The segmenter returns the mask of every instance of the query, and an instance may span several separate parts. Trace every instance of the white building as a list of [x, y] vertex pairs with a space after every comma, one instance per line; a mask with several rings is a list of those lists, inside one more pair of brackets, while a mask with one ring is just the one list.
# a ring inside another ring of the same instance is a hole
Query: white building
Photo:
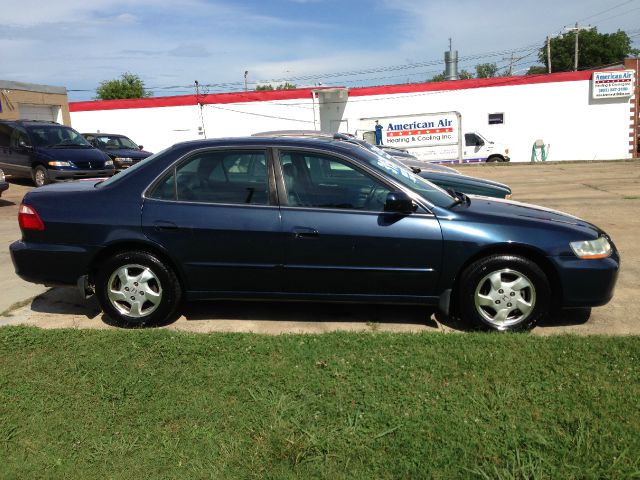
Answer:
[[[319, 129], [330, 132], [339, 131], [353, 133], [362, 128], [362, 119], [453, 111], [461, 113], [461, 129], [465, 132], [477, 131], [487, 138], [509, 146], [512, 161], [530, 161], [533, 143], [541, 138], [548, 147], [548, 160], [599, 160], [632, 158], [636, 146], [635, 96], [594, 98], [593, 71], [553, 74], [357, 88], [324, 88], [165, 97], [126, 100], [70, 102], [72, 126], [80, 132], [123, 133], [149, 150], [157, 152], [177, 142], [194, 139], [249, 135], [261, 131], [288, 129]], [[632, 90], [638, 90], [635, 76]]]

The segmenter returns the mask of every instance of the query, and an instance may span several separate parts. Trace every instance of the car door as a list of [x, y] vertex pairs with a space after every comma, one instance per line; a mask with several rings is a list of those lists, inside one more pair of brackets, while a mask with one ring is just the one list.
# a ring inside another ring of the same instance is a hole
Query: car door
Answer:
[[295, 294], [328, 294], [332, 296], [375, 296], [378, 301], [385, 297], [424, 297], [434, 295], [442, 257], [442, 238], [439, 223], [435, 217], [423, 209], [407, 216], [383, 212], [387, 194], [395, 189], [346, 158], [318, 151], [281, 149], [277, 153], [277, 165], [285, 252], [284, 259], [284, 291]]
[[28, 137], [25, 131], [19, 127], [16, 127], [4, 124], [0, 124], [0, 167], [8, 174], [15, 176], [31, 177], [31, 170], [30, 159], [32, 151], [26, 145], [30, 145]]
[[162, 177], [149, 191], [144, 202], [142, 217], [143, 230], [146, 236], [166, 249], [179, 265], [185, 276], [188, 291], [204, 294], [226, 292], [230, 295], [246, 292], [264, 292], [279, 291], [282, 259], [280, 214], [275, 198], [275, 187], [270, 186], [268, 170], [272, 168], [266, 149], [207, 149], [195, 153], [179, 162]]
[[34, 154], [34, 147], [25, 129], [19, 126], [14, 127], [11, 135], [10, 144], [9, 162], [11, 165], [11, 173], [16, 176], [20, 176], [30, 178], [32, 171], [32, 158]]

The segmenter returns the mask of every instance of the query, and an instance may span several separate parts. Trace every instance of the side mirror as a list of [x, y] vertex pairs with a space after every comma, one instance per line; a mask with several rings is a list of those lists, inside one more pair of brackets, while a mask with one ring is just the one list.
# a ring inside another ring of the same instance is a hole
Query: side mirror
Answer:
[[403, 192], [392, 192], [388, 193], [384, 207], [384, 211], [387, 212], [407, 214], [413, 213], [417, 208], [412, 199], [408, 195]]
[[138, 145], [139, 150], [143, 150], [144, 146], [143, 148], [143, 145]]

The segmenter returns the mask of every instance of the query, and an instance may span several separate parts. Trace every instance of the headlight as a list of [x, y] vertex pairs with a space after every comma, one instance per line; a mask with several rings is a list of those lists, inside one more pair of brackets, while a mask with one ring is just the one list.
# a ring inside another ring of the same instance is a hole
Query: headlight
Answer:
[[5, 182], [5, 175], [3, 171], [1, 169], [0, 171], [0, 182]]
[[112, 167], [114, 164], [112, 160], [106, 160], [104, 166], [107, 167]]
[[132, 162], [132, 158], [128, 157], [115, 157], [114, 160], [118, 162], [125, 163], [127, 163]]
[[611, 255], [612, 251], [611, 246], [606, 237], [602, 236], [597, 239], [589, 241], [582, 241], [570, 242], [570, 247], [576, 256], [582, 259], [596, 259], [605, 258]]
[[49, 161], [48, 164], [49, 166], [58, 167], [70, 167], [71, 165], [71, 163], [67, 161]]

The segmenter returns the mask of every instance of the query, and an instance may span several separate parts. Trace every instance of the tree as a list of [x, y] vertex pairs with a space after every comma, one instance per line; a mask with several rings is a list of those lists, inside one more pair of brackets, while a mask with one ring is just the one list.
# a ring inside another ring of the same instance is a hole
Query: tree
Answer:
[[283, 84], [279, 85], [274, 89], [273, 85], [269, 84], [261, 85], [256, 86], [255, 90], [258, 91], [262, 91], [283, 90], [296, 89], [298, 85], [287, 82]]
[[96, 90], [96, 99], [99, 100], [125, 99], [134, 98], [144, 98], [153, 96], [152, 92], [145, 90], [143, 81], [136, 75], [125, 71], [120, 78], [101, 82], [99, 86]]
[[531, 66], [527, 72], [527, 75], [533, 75], [544, 74], [548, 73], [548, 68], [543, 66]]
[[[427, 80], [427, 82], [441, 82], [446, 80], [445, 76], [445, 72], [442, 72], [442, 73], [434, 75], [432, 78]], [[459, 79], [461, 80], [465, 80], [473, 78], [473, 74], [465, 69], [464, 69], [459, 72]]]
[[[580, 30], [579, 35], [578, 69], [591, 69], [618, 64], [622, 64], [626, 57], [638, 55], [639, 51], [631, 47], [631, 41], [628, 35], [623, 31], [619, 30], [615, 33], [607, 34], [598, 33], [596, 28], [588, 30]], [[552, 72], [572, 71], [574, 67], [575, 49], [575, 32], [570, 32], [551, 39], [551, 60]], [[541, 63], [547, 66], [547, 49], [545, 44], [539, 49], [538, 58]], [[531, 67], [528, 73], [542, 73], [543, 66]]]
[[492, 78], [496, 77], [498, 72], [498, 66], [494, 63], [485, 63], [483, 64], [479, 64], [475, 66], [476, 72], [476, 78]]

